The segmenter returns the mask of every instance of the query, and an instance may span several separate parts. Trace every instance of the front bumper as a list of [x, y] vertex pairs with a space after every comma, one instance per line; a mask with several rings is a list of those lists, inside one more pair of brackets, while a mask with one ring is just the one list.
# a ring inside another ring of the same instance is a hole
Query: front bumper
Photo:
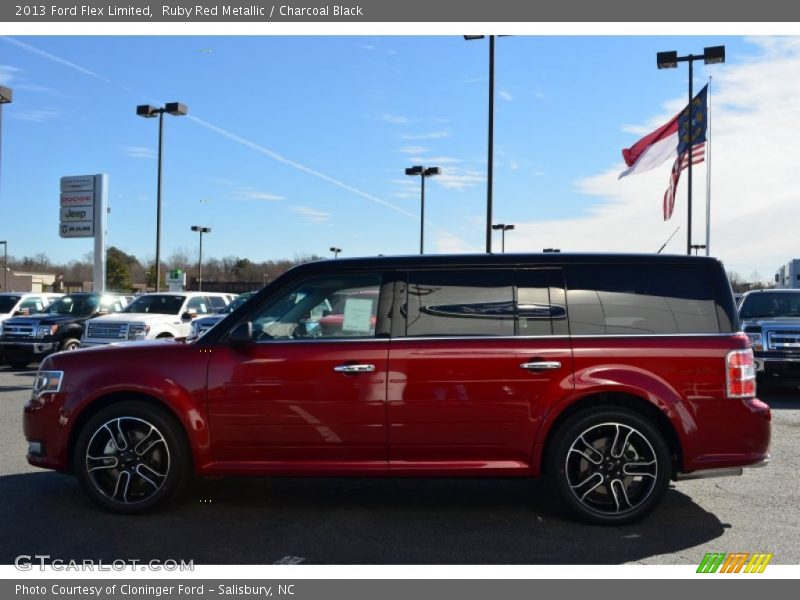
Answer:
[[756, 352], [754, 355], [756, 370], [758, 374], [763, 375], [782, 376], [800, 379], [800, 354], [792, 354], [777, 352]]
[[0, 354], [9, 359], [13, 360], [19, 358], [28, 358], [32, 360], [54, 352], [57, 348], [57, 343], [53, 342], [25, 341], [0, 341]]

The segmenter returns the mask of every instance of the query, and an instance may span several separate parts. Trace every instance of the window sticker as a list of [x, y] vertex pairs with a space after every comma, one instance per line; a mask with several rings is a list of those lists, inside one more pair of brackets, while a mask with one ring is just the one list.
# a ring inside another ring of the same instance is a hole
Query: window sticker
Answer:
[[361, 333], [370, 333], [372, 330], [372, 314], [373, 300], [362, 298], [348, 298], [345, 302], [344, 313], [343, 330], [348, 332]]

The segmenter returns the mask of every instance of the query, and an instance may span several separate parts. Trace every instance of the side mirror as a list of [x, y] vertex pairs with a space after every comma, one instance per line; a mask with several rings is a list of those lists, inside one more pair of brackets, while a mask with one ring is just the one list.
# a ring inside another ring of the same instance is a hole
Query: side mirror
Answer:
[[251, 342], [253, 338], [253, 329], [251, 320], [239, 324], [230, 331], [228, 335], [228, 340], [233, 344], [246, 344]]
[[191, 320], [197, 317], [197, 312], [195, 311], [187, 311], [182, 314], [181, 318], [184, 320]]

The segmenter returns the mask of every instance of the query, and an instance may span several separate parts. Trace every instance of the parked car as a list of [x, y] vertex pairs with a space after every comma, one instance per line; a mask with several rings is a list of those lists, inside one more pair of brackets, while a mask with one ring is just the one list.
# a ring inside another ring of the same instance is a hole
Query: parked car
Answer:
[[53, 293], [24, 293], [6, 292], [0, 294], [0, 323], [13, 316], [26, 315], [36, 313], [40, 311], [55, 300], [63, 296], [65, 294]]
[[[19, 292], [6, 292], [0, 294], [0, 335], [2, 335], [3, 323], [8, 319], [14, 316], [33, 314], [38, 312], [63, 295], [56, 293], [41, 293], [33, 292], [29, 293]], [[5, 360], [1, 349], [0, 348], [0, 364]]]
[[9, 364], [15, 368], [24, 368], [31, 362], [40, 360], [45, 356], [57, 351], [67, 351], [79, 349], [86, 321], [96, 316], [122, 311], [126, 305], [125, 297], [114, 294], [86, 293], [77, 293], [61, 297], [40, 312], [28, 317], [14, 317], [5, 321], [0, 330], [0, 350]]
[[88, 323], [81, 342], [82, 348], [134, 340], [170, 339], [186, 337], [192, 320], [200, 316], [214, 313], [214, 302], [225, 299], [223, 294], [198, 292], [165, 292], [141, 295], [120, 313], [107, 315], [93, 319]]
[[750, 291], [744, 294], [739, 305], [739, 316], [742, 327], [750, 339], [754, 352], [757, 375], [765, 382], [777, 380], [781, 378], [793, 381], [800, 380], [800, 289], [766, 289]]
[[187, 342], [192, 342], [204, 334], [224, 318], [228, 314], [237, 308], [256, 293], [254, 292], [247, 292], [237, 296], [225, 307], [213, 315], [196, 319], [191, 323], [189, 333], [186, 339]]
[[[546, 478], [560, 505], [582, 520], [607, 525], [630, 523], [645, 516], [662, 500], [670, 480], [742, 474], [744, 466], [763, 466], [769, 459], [770, 410], [756, 395], [753, 355], [746, 335], [739, 330], [733, 297], [721, 262], [705, 257], [546, 254], [534, 255], [419, 256], [329, 260], [301, 264], [274, 281], [192, 344], [141, 343], [48, 356], [41, 365], [23, 418], [30, 465], [75, 473], [85, 491], [101, 508], [120, 513], [139, 513], [155, 508], [177, 494], [191, 475], [517, 476]], [[321, 329], [317, 324], [342, 299], [340, 326]]]

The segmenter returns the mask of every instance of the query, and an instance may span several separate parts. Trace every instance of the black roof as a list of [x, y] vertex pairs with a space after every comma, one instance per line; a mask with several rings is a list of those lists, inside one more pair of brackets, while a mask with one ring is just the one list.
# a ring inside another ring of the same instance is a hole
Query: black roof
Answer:
[[663, 254], [595, 253], [560, 253], [500, 254], [440, 254], [364, 257], [328, 259], [303, 264], [295, 268], [302, 271], [319, 269], [328, 271], [333, 266], [340, 269], [409, 268], [431, 266], [517, 266], [557, 264], [602, 264], [606, 263], [623, 264], [707, 264], [720, 265], [719, 259], [711, 257]]

